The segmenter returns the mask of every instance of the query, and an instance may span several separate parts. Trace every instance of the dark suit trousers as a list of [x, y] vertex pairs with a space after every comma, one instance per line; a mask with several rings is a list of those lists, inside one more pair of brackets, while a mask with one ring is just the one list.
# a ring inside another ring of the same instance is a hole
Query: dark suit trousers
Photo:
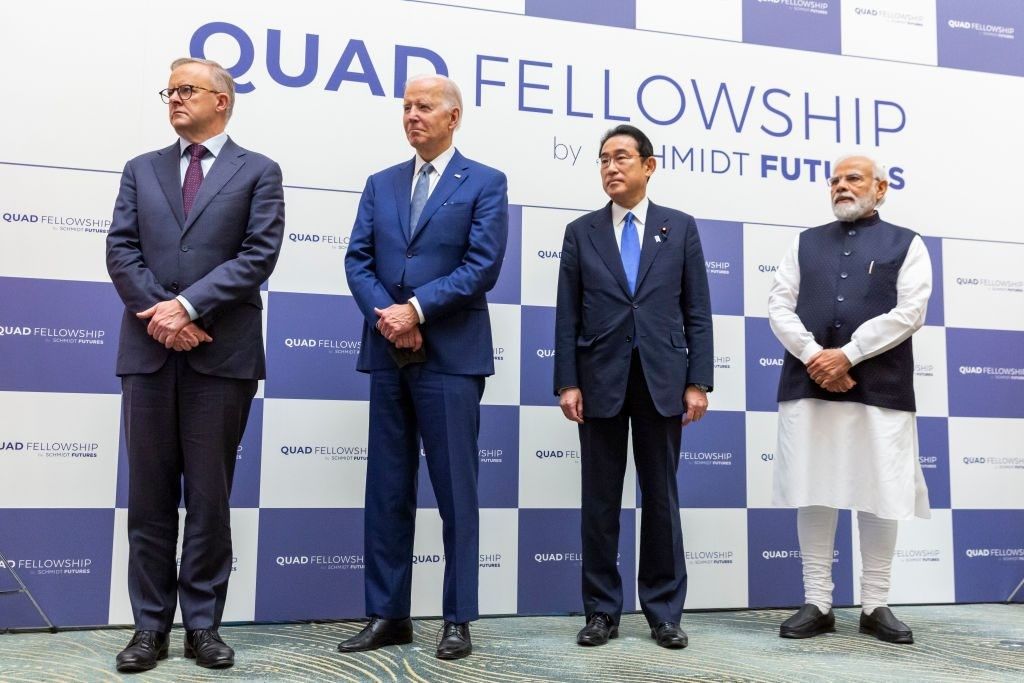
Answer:
[[617, 562], [622, 489], [627, 457], [627, 434], [632, 424], [634, 458], [642, 499], [638, 594], [643, 612], [652, 627], [664, 622], [680, 622], [687, 585], [676, 476], [681, 445], [681, 415], [664, 417], [655, 408], [644, 375], [638, 351], [634, 348], [624, 404], [619, 414], [610, 418], [586, 418], [580, 428], [582, 471], [582, 524], [583, 558], [582, 586], [585, 612], [588, 617], [597, 612], [606, 612], [618, 623], [623, 604], [622, 583]]
[[422, 437], [428, 470], [442, 521], [445, 564], [442, 608], [444, 619], [458, 623], [478, 619], [479, 521], [477, 490], [478, 460], [479, 406], [484, 387], [484, 377], [446, 374], [426, 370], [421, 364], [412, 364], [400, 369], [372, 372], [365, 506], [365, 593], [367, 614], [392, 620], [410, 616], [413, 548], [417, 502], [417, 475], [419, 464], [419, 441]]
[[[180, 599], [183, 621], [186, 629], [208, 629], [220, 626], [232, 563], [229, 500], [237, 452], [258, 382], [199, 374], [190, 367], [183, 353], [172, 353], [163, 367], [155, 373], [127, 375], [122, 378], [122, 408], [129, 467], [128, 539], [129, 543], [128, 587], [137, 630], [169, 631], [174, 618], [176, 599]], [[178, 508], [183, 482], [186, 513], [180, 569], [175, 564], [178, 527]]]

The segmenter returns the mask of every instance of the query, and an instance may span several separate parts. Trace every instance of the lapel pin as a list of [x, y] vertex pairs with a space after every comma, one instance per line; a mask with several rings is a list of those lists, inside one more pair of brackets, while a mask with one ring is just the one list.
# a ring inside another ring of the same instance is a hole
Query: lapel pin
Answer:
[[667, 237], [668, 230], [668, 226], [661, 226], [659, 229], [660, 235], [656, 235], [655, 238], [657, 242], [667, 242], [668, 236]]
[[457, 179], [461, 179], [461, 174], [456, 173], [454, 176]]

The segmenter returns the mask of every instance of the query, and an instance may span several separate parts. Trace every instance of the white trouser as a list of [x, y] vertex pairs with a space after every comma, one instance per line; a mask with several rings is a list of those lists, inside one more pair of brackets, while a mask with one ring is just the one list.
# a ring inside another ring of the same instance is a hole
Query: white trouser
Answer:
[[[838, 509], [822, 506], [812, 506], [798, 508], [798, 534], [802, 560], [805, 595], [805, 603], [814, 604], [824, 613], [831, 609], [834, 584], [832, 580], [832, 561], [838, 513]], [[857, 511], [862, 564], [861, 587], [861, 599], [863, 611], [869, 614], [877, 607], [886, 606], [890, 585], [892, 562], [897, 536], [897, 521], [878, 517], [865, 511]]]

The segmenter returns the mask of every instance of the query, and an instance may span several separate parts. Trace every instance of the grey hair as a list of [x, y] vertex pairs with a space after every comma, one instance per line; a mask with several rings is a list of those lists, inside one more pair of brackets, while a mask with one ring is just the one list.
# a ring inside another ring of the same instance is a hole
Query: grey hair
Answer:
[[235, 101], [235, 83], [230, 73], [217, 62], [212, 60], [187, 57], [174, 60], [171, 64], [171, 71], [188, 64], [199, 64], [208, 67], [213, 85], [219, 91], [228, 95], [229, 99], [229, 103], [226, 115], [229, 120], [233, 112]]
[[[865, 155], [855, 154], [841, 156], [836, 159], [831, 167], [833, 172], [843, 162], [851, 159], [860, 158], [866, 159], [872, 164], [872, 173], [874, 180], [878, 181], [887, 180], [886, 171], [886, 167], [880, 164], [872, 158]], [[876, 203], [876, 207], [885, 203], [885, 195]]]
[[413, 82], [432, 80], [439, 81], [442, 85], [442, 99], [449, 110], [458, 108], [460, 112], [459, 121], [455, 129], [461, 126], [462, 116], [464, 113], [461, 91], [456, 83], [445, 75], [425, 73], [412, 76], [406, 81], [405, 86], [406, 90]]

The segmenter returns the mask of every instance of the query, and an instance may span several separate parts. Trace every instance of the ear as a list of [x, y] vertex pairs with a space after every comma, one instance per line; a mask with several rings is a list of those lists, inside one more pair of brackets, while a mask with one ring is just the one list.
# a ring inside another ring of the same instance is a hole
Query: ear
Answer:
[[649, 178], [653, 174], [655, 170], [657, 165], [654, 155], [646, 158], [643, 162], [644, 171], [645, 175]]
[[228, 108], [230, 103], [230, 99], [228, 95], [224, 93], [218, 93], [217, 96], [217, 103], [216, 110], [219, 112], [226, 112]]
[[889, 185], [888, 180], [883, 180], [878, 181], [876, 192], [876, 203], [884, 198], [886, 194]]
[[450, 131], [454, 131], [457, 127], [461, 119], [461, 109], [458, 107], [453, 107], [450, 112], [450, 120], [448, 126]]

